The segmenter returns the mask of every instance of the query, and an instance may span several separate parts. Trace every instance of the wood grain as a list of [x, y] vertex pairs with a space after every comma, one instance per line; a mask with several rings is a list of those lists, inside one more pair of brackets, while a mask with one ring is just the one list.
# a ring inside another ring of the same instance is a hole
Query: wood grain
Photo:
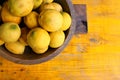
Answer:
[[72, 0], [74, 4], [85, 4], [87, 5], [87, 9], [88, 29], [88, 33], [86, 34], [75, 35], [72, 39], [68, 46], [65, 49], [60, 55], [49, 61], [41, 64], [29, 66], [30, 65], [23, 65], [15, 64], [6, 60], [2, 58], [0, 58], [0, 80], [49, 80], [98, 80], [120, 80], [120, 62], [119, 64], [120, 58], [119, 59], [120, 53], [120, 13], [120, 1], [118, 0], [107, 0], [109, 1], [103, 0]]

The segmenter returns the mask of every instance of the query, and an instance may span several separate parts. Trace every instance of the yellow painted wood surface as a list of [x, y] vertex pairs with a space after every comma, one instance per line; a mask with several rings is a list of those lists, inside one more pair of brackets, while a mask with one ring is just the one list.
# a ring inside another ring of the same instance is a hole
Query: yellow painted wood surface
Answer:
[[87, 34], [82, 34], [73, 36], [73, 37], [69, 44], [62, 53], [53, 59], [47, 62], [41, 64], [33, 65], [23, 65], [12, 63], [1, 57], [0, 58], [0, 80], [120, 80], [120, 1], [118, 0], [72, 0], [73, 4], [86, 4], [87, 6], [88, 29], [89, 30]]

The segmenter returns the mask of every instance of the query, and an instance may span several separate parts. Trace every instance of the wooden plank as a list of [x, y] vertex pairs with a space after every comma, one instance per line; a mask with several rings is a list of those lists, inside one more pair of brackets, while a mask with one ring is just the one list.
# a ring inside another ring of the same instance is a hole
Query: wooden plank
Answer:
[[62, 53], [50, 61], [41, 64], [28, 66], [30, 65], [25, 65], [15, 64], [6, 60], [2, 58], [0, 58], [0, 80], [19, 80], [18, 77], [22, 80], [51, 80], [49, 79], [56, 80], [120, 80], [120, 62], [119, 64], [120, 58], [119, 59], [120, 53], [120, 26], [119, 20], [120, 21], [119, 17], [120, 9], [120, 1], [118, 0], [107, 0], [109, 1], [103, 0], [96, 0], [98, 1], [92, 0], [72, 0], [74, 4], [85, 4], [87, 5], [87, 9], [88, 29], [88, 34], [84, 34], [76, 35], [74, 36], [69, 44]]

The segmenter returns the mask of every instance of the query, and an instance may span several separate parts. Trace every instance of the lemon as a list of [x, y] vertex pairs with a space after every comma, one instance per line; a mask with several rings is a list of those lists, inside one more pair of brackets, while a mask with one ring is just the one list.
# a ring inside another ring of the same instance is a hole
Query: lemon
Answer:
[[43, 10], [40, 14], [38, 18], [38, 21], [41, 27], [42, 27], [46, 30], [50, 32], [52, 32], [56, 31], [60, 29], [63, 23], [63, 17], [60, 12], [52, 9], [45, 9], [47, 10]]
[[7, 2], [5, 2], [2, 8], [1, 13], [1, 17], [3, 22], [13, 22], [19, 24], [21, 21], [21, 17], [14, 16], [9, 12]]
[[37, 18], [38, 20], [38, 16], [39, 14], [37, 12], [33, 11], [31, 13], [24, 17], [24, 22], [27, 26], [27, 27], [31, 29], [31, 28], [38, 27], [39, 26], [38, 22]]
[[18, 24], [9, 22], [5, 23], [3, 23], [0, 27], [0, 39], [4, 41], [5, 42], [14, 42], [18, 40], [21, 34], [21, 30]]
[[4, 40], [3, 42], [0, 38], [0, 46], [4, 44]]
[[55, 2], [51, 3], [55, 8], [57, 11], [63, 11], [63, 9], [61, 5], [58, 3]]
[[61, 28], [59, 29], [65, 31], [70, 27], [72, 20], [70, 15], [66, 12], [62, 12], [63, 19], [63, 23]]
[[30, 31], [27, 36], [27, 42], [29, 46], [33, 49], [41, 49], [45, 48], [49, 45], [50, 41], [50, 37], [48, 33], [48, 32], [41, 28], [35, 28], [31, 30]]
[[19, 39], [19, 40], [23, 45], [28, 46], [27, 41], [27, 35], [29, 31], [30, 30], [26, 27], [22, 27], [21, 30], [21, 35]]
[[50, 3], [45, 3], [41, 4], [41, 5], [39, 9], [39, 12], [43, 11], [41, 10], [50, 9], [55, 9], [55, 7]]
[[43, 0], [33, 0], [34, 2], [33, 10], [34, 9], [38, 8], [41, 4], [42, 4]]
[[7, 50], [15, 54], [23, 54], [25, 49], [25, 46], [18, 41], [14, 42], [5, 43], [5, 46]]
[[34, 4], [33, 0], [8, 0], [8, 4], [9, 10], [13, 15], [17, 16], [22, 17], [27, 15], [32, 11]]
[[23, 45], [28, 46], [27, 42], [21, 37], [20, 37], [18, 41], [23, 44]]
[[53, 2], [53, 0], [43, 0], [43, 3], [49, 3]]
[[37, 48], [39, 49], [35, 48], [34, 50], [34, 48], [32, 49], [35, 53], [39, 54], [43, 54], [44, 53], [48, 50], [48, 47], [44, 47], [46, 48], [40, 48], [42, 49]]
[[47, 9], [54, 9], [58, 11], [62, 11], [62, 7], [59, 3], [53, 2], [51, 3], [45, 3], [40, 6], [40, 11]]
[[50, 46], [52, 48], [57, 48], [61, 46], [64, 42], [65, 38], [65, 35], [63, 31], [58, 31], [50, 33], [50, 39], [51, 37]]

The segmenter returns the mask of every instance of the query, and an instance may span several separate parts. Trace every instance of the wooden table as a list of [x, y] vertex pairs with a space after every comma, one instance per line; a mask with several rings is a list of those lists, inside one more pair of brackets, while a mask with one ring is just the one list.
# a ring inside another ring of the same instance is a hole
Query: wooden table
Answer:
[[87, 6], [87, 12], [88, 28], [88, 32], [89, 33], [85, 34], [74, 35], [72, 39], [69, 44], [62, 53], [53, 59], [47, 62], [41, 64], [33, 65], [23, 65], [12, 63], [1, 57], [0, 58], [0, 80], [120, 80], [120, 31], [120, 1], [118, 0], [107, 0], [109, 1], [103, 0], [72, 0], [73, 4], [86, 4]]

